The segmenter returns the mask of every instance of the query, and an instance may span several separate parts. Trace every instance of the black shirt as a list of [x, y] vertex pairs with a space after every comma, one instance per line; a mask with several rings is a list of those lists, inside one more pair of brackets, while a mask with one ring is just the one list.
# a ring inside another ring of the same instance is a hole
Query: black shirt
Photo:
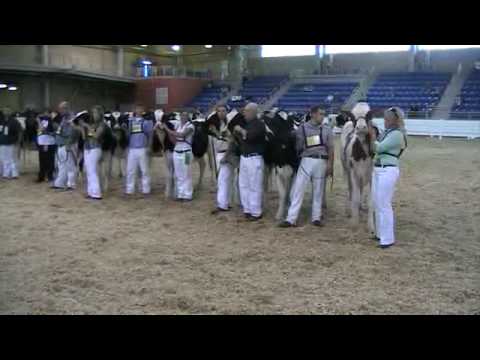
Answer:
[[262, 121], [258, 119], [253, 119], [255, 120], [248, 121], [243, 128], [247, 131], [247, 136], [246, 141], [242, 139], [240, 145], [241, 155], [245, 156], [255, 154], [263, 155], [265, 151], [265, 141], [266, 132], [265, 125]]
[[13, 115], [8, 118], [0, 119], [0, 145], [13, 145], [18, 141], [21, 134], [21, 126], [17, 119]]

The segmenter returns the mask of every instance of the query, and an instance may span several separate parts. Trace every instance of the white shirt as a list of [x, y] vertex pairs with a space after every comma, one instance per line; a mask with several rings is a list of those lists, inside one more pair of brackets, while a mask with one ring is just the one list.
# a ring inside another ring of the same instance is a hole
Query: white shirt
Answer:
[[[225, 152], [228, 148], [228, 143], [227, 141], [223, 141], [216, 138], [213, 138], [214, 148], [216, 153], [223, 152]], [[227, 130], [227, 124], [226, 124], [222, 122], [220, 128], [220, 133], [221, 133], [226, 130]]]
[[[177, 138], [177, 142], [176, 142], [174, 150], [176, 151], [180, 151], [189, 150], [192, 148], [192, 143], [194, 132], [193, 130], [185, 139], [181, 139]], [[179, 122], [175, 129], [176, 132], [182, 133], [188, 128], [192, 128], [194, 131], [194, 125], [190, 122], [188, 122], [183, 125]]]

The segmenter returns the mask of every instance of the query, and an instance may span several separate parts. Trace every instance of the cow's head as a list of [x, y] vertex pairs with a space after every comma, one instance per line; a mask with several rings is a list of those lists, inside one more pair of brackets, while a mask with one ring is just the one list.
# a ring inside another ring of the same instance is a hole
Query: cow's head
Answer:
[[364, 102], [359, 102], [354, 107], [351, 112], [355, 119], [355, 124], [354, 124], [357, 135], [362, 135], [364, 136], [368, 134], [369, 127], [372, 117], [372, 112], [368, 103]]

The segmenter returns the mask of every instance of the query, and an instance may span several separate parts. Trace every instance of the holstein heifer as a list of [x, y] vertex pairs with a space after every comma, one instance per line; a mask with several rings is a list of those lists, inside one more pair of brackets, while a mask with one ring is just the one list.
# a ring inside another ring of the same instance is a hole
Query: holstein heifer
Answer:
[[[279, 193], [279, 202], [275, 218], [278, 220], [283, 220], [288, 209], [289, 197], [290, 191], [294, 176], [299, 166], [299, 158], [296, 151], [295, 124], [295, 118], [282, 111], [274, 110], [263, 114], [262, 118], [266, 126], [267, 136], [266, 150], [264, 155], [266, 168], [275, 173], [278, 195]], [[269, 184], [267, 179], [266, 184]]]
[[359, 223], [359, 214], [362, 204], [368, 196], [369, 201], [368, 210], [368, 226], [373, 231], [373, 210], [370, 193], [373, 167], [373, 158], [372, 145], [369, 134], [369, 127], [371, 126], [372, 114], [368, 103], [358, 103], [352, 110], [353, 120], [348, 120], [343, 127], [341, 137], [341, 159], [344, 172], [348, 182], [348, 199], [347, 210], [352, 218], [352, 225], [357, 226]]

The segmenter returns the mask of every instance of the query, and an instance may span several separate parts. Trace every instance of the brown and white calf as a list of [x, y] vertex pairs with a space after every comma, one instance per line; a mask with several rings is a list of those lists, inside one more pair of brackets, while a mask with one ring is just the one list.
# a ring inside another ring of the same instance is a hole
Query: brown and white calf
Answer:
[[343, 127], [341, 135], [341, 161], [348, 184], [347, 213], [352, 217], [352, 226], [357, 226], [359, 222], [360, 209], [365, 207], [364, 205], [368, 197], [369, 202], [368, 207], [368, 227], [373, 231], [373, 208], [371, 202], [372, 200], [370, 195], [373, 166], [372, 149], [372, 145], [369, 134], [369, 127], [371, 126], [372, 114], [367, 103], [358, 103], [352, 111], [354, 121], [348, 120]]

